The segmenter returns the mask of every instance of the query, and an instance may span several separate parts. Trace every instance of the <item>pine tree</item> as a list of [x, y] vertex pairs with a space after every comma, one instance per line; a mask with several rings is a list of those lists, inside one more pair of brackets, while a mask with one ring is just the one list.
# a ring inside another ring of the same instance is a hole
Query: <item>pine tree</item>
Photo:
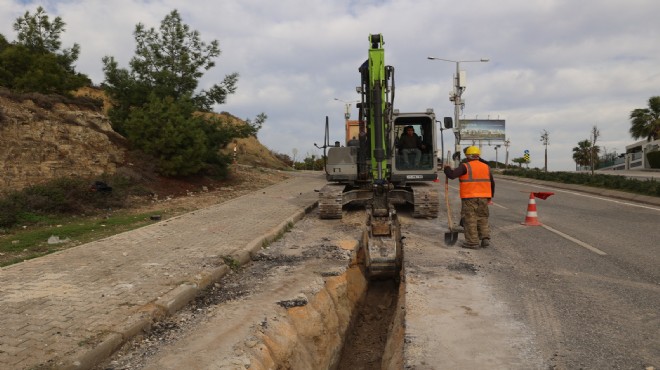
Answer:
[[4, 37], [0, 41], [0, 84], [14, 90], [29, 92], [67, 94], [78, 88], [91, 83], [87, 76], [76, 72], [73, 64], [77, 59], [81, 48], [75, 43], [71, 49], [60, 50], [61, 44], [60, 37], [64, 30], [65, 24], [59, 16], [51, 22], [43, 7], [38, 7], [36, 13], [32, 14], [28, 11], [21, 17], [17, 18], [13, 26], [18, 35], [18, 41], [12, 44], [7, 43]]
[[159, 33], [154, 28], [148, 29], [141, 23], [135, 27], [136, 52], [129, 64], [131, 69], [120, 68], [114, 57], [108, 56], [103, 58], [105, 76], [104, 89], [112, 99], [114, 105], [109, 113], [114, 130], [126, 136], [135, 147], [158, 158], [160, 172], [166, 175], [187, 175], [196, 173], [211, 166], [216, 174], [223, 174], [230, 159], [220, 155], [218, 150], [236, 138], [255, 135], [266, 118], [265, 114], [259, 115], [254, 123], [247, 121], [247, 125], [234, 125], [217, 118], [204, 118], [198, 112], [209, 112], [214, 104], [223, 104], [228, 95], [235, 92], [238, 74], [234, 73], [226, 76], [222, 83], [213, 85], [209, 90], [198, 91], [198, 84], [203, 72], [215, 66], [214, 58], [221, 54], [216, 39], [209, 44], [202, 42], [198, 31], [192, 31], [183, 22], [175, 9], [162, 20]]
[[115, 102], [110, 116], [116, 131], [123, 134], [123, 123], [128, 117], [132, 107], [139, 107], [147, 103], [147, 97], [152, 93], [162, 99], [169, 97], [176, 99], [188, 97], [199, 111], [211, 111], [213, 105], [225, 103], [227, 96], [235, 92], [239, 74], [235, 73], [227, 75], [221, 83], [213, 85], [209, 90], [197, 91], [199, 81], [205, 71], [215, 66], [214, 60], [220, 53], [218, 41], [214, 40], [209, 44], [201, 41], [199, 32], [190, 30], [189, 26], [183, 23], [178, 11], [174, 10], [161, 21], [160, 33], [153, 28], [149, 29], [139, 22], [134, 31], [136, 43], [135, 55], [130, 62], [130, 70], [119, 68], [114, 57], [108, 56], [103, 58], [105, 77], [104, 89]]
[[132, 144], [146, 153], [155, 157], [158, 161], [159, 172], [165, 175], [187, 175], [199, 172], [204, 166], [204, 160], [208, 158], [209, 145], [203, 126], [208, 125], [202, 118], [193, 116], [194, 107], [191, 101], [187, 99], [175, 100], [171, 97], [161, 99], [152, 93], [143, 107], [132, 110], [126, 123], [126, 133]]

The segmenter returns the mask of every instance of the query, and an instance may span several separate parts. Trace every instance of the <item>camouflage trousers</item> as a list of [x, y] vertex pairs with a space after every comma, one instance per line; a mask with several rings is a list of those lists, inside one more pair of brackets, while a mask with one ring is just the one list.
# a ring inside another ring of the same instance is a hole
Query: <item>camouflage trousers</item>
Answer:
[[488, 198], [464, 198], [462, 202], [461, 216], [464, 224], [465, 242], [471, 245], [478, 245], [483, 238], [490, 238], [490, 231], [488, 219], [489, 215]]

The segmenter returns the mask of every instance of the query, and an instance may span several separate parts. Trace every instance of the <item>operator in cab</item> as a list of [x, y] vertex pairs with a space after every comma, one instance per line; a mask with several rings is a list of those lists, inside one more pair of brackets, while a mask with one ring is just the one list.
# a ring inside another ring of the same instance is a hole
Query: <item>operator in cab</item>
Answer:
[[461, 163], [455, 170], [448, 165], [444, 167], [444, 173], [450, 179], [459, 178], [461, 203], [462, 204], [461, 215], [464, 225], [464, 230], [465, 240], [462, 245], [463, 248], [475, 249], [488, 247], [490, 243], [489, 212], [488, 204], [494, 195], [495, 185], [493, 177], [488, 164], [484, 161], [480, 159], [480, 151], [478, 147], [472, 146], [465, 149], [466, 161]]
[[399, 147], [403, 155], [403, 161], [406, 166], [410, 166], [409, 160], [408, 156], [412, 154], [414, 157], [414, 166], [418, 167], [420, 163], [422, 154], [422, 150], [425, 149], [425, 145], [423, 144], [421, 139], [415, 132], [413, 126], [406, 126], [404, 132], [399, 140]]

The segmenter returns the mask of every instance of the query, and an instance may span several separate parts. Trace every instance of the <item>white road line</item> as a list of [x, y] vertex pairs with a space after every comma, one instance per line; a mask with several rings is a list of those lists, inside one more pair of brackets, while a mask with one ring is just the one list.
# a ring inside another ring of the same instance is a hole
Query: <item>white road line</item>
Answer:
[[546, 189], [551, 189], [557, 192], [561, 192], [584, 197], [602, 200], [618, 204], [626, 205], [636, 207], [657, 211], [660, 211], [660, 208], [622, 201], [609, 198], [606, 198], [567, 190], [560, 189], [550, 186], [539, 185], [528, 183], [523, 183], [511, 180], [500, 179], [499, 181], [504, 181], [513, 182], [519, 184], [523, 184], [532, 187]]
[[606, 255], [608, 254], [588, 244], [581, 241], [553, 228], [546, 225], [540, 225], [544, 228], [554, 233], [585, 248], [599, 255]]

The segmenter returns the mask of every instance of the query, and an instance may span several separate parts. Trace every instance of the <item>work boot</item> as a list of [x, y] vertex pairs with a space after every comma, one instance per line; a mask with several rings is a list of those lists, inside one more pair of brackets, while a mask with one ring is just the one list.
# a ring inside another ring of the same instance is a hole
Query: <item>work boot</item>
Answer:
[[490, 246], [490, 238], [485, 238], [481, 240], [481, 247], [484, 248], [488, 248], [486, 247]]
[[461, 245], [462, 248], [473, 249], [479, 249], [479, 244], [470, 244], [466, 242], [463, 242]]

